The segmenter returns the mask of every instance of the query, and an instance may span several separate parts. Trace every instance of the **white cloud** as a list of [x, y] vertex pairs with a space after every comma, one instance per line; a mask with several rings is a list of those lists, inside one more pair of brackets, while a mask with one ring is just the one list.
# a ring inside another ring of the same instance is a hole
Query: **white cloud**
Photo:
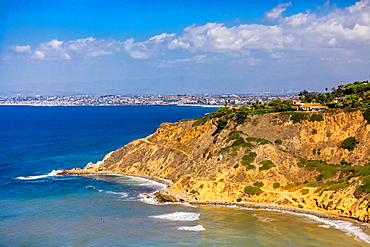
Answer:
[[36, 59], [53, 60], [64, 60], [81, 59], [85, 59], [108, 55], [114, 54], [115, 52], [119, 51], [122, 44], [115, 40], [98, 40], [92, 37], [88, 37], [90, 38], [65, 41], [60, 41], [56, 39], [40, 44], [32, 50], [29, 45], [25, 46], [16, 46], [12, 49], [17, 53], [27, 53], [31, 54], [30, 58]]
[[13, 50], [18, 53], [31, 53], [31, 49], [30, 45], [22, 46], [18, 46], [18, 45], [14, 47]]
[[168, 50], [167, 44], [171, 42], [176, 35], [177, 34], [169, 34], [163, 33], [163, 34], [152, 37], [144, 42], [140, 42], [134, 43], [134, 39], [129, 39], [124, 42], [123, 42], [125, 50], [131, 55], [131, 57], [138, 59], [146, 59], [146, 58], [158, 56], [162, 54]]
[[44, 53], [40, 51], [35, 51], [35, 57], [38, 59], [44, 59], [45, 57]]
[[[342, 49], [346, 50], [361, 47], [370, 47], [370, 0], [362, 0], [351, 6], [342, 9], [335, 7], [324, 16], [318, 16], [313, 13], [300, 13], [282, 18], [282, 14], [287, 7], [291, 6], [291, 2], [280, 4], [272, 10], [264, 13], [269, 20], [278, 20], [277, 25], [245, 24], [228, 27], [221, 23], [210, 23], [200, 26], [193, 25], [186, 27], [181, 34], [171, 34], [163, 33], [137, 43], [133, 38], [123, 41], [98, 39], [91, 37], [83, 39], [60, 41], [56, 39], [40, 44], [32, 50], [29, 45], [23, 46], [14, 46], [14, 53], [23, 54], [20, 58], [32, 53], [31, 57], [36, 59], [55, 60], [86, 59], [115, 54], [121, 52], [127, 52], [132, 58], [139, 59], [155, 58], [171, 52], [200, 53], [238, 53], [254, 50], [276, 54], [281, 53], [285, 50], [301, 50]], [[189, 62], [180, 60], [176, 62]]]
[[268, 20], [272, 21], [280, 18], [282, 14], [286, 9], [286, 7], [288, 7], [292, 6], [292, 3], [290, 2], [288, 3], [282, 3], [276, 6], [276, 7], [269, 11], [265, 12], [265, 16]]

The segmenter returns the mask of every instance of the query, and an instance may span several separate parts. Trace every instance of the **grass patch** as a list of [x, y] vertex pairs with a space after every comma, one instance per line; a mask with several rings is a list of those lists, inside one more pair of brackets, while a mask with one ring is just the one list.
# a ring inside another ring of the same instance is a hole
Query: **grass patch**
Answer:
[[267, 170], [273, 167], [275, 167], [274, 163], [270, 160], [264, 160], [266, 161], [262, 161], [262, 166], [258, 169], [261, 170]]

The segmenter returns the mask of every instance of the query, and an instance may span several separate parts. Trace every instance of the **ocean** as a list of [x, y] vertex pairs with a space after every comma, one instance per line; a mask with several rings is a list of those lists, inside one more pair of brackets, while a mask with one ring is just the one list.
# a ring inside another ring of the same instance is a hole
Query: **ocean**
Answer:
[[20, 106], [0, 106], [0, 246], [338, 246], [370, 246], [370, 237], [363, 232], [358, 227], [347, 221], [322, 219], [315, 216], [279, 210], [266, 210], [232, 207], [205, 205], [195, 207], [187, 204], [171, 204], [159, 205], [144, 195], [162, 189], [163, 185], [146, 179], [116, 175], [55, 176], [57, 170], [84, 167], [87, 163], [100, 161], [105, 154], [122, 146], [135, 139], [144, 137], [154, 132], [161, 122], [175, 122], [181, 119], [201, 117], [214, 109], [202, 107], [156, 106], [86, 107], [42, 107]]

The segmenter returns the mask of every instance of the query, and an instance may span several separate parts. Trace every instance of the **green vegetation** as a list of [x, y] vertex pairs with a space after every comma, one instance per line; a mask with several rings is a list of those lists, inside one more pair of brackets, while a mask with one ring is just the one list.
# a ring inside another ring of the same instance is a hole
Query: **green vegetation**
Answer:
[[314, 134], [312, 135], [317, 134], [317, 129], [312, 129], [311, 135], [312, 134]]
[[193, 189], [193, 190], [190, 191], [191, 194], [201, 194], [199, 192]]
[[278, 139], [273, 142], [276, 144], [281, 145], [282, 144], [282, 140]]
[[[204, 124], [208, 121], [211, 121], [218, 126], [218, 132], [226, 128], [231, 123], [243, 124], [250, 116], [275, 112], [279, 112], [292, 115], [290, 119], [295, 123], [298, 123], [303, 120], [316, 121], [323, 121], [323, 116], [320, 114], [314, 114], [310, 115], [307, 113], [297, 112], [297, 107], [294, 105], [292, 100], [273, 100], [267, 103], [262, 103], [258, 101], [254, 102], [248, 102], [248, 105], [242, 106], [236, 106], [228, 107], [226, 103], [225, 106], [220, 108], [215, 112], [207, 114], [202, 118], [197, 119], [193, 124], [193, 128]], [[345, 85], [339, 85], [338, 88], [332, 88], [332, 92], [321, 93], [311, 92], [304, 90], [299, 93], [300, 101], [304, 103], [319, 103], [332, 109], [344, 109], [348, 111], [359, 108], [364, 110], [363, 115], [366, 120], [370, 123], [370, 84], [367, 80], [362, 82], [356, 82]], [[260, 123], [258, 118], [254, 118], [251, 122], [252, 126], [256, 126]], [[189, 121], [189, 119], [185, 119], [184, 121]]]
[[363, 112], [363, 116], [365, 120], [367, 120], [368, 123], [370, 123], [370, 108], [368, 108]]
[[343, 142], [342, 141], [341, 148], [348, 149], [349, 151], [353, 151], [354, 150], [356, 146], [359, 142], [355, 137], [350, 137], [346, 138]]
[[306, 120], [307, 118], [307, 113], [297, 112], [293, 112], [290, 119], [294, 122], [292, 123], [298, 123], [302, 120]]
[[251, 195], [258, 195], [262, 193], [262, 190], [259, 188], [252, 186], [247, 186], [244, 188], [244, 192]]
[[[349, 182], [352, 178], [357, 177], [362, 184], [357, 186], [356, 189], [355, 195], [359, 195], [362, 193], [370, 193], [370, 163], [364, 165], [360, 165], [352, 166], [346, 163], [342, 164], [329, 164], [324, 161], [316, 160], [306, 160], [301, 158], [301, 166], [311, 171], [315, 170], [319, 172], [319, 175], [316, 177], [317, 183], [312, 183], [312, 182], [303, 184], [306, 187], [318, 187], [315, 193], [320, 193], [324, 191], [331, 190], [339, 190], [347, 187], [354, 182]], [[297, 185], [287, 185], [284, 189], [289, 189]], [[330, 180], [334, 178], [335, 176], [335, 180]]]
[[316, 121], [324, 121], [323, 115], [319, 114], [312, 114], [309, 119], [309, 121], [313, 121], [311, 122]]
[[[236, 148], [240, 147], [251, 148], [256, 147], [250, 141], [250, 137], [247, 138], [247, 143], [246, 141], [243, 137], [239, 136], [242, 134], [247, 136], [248, 135], [240, 131], [231, 131], [228, 138], [227, 137], [226, 142], [230, 142], [230, 141], [234, 140], [232, 144], [229, 146], [223, 148], [219, 151], [220, 153], [229, 152], [231, 149], [236, 150]], [[261, 142], [265, 142], [268, 141], [264, 139], [260, 139], [259, 141]]]
[[258, 169], [261, 170], [267, 170], [273, 167], [275, 167], [274, 163], [270, 160], [266, 160], [262, 162], [262, 166]]
[[309, 193], [309, 189], [303, 189], [300, 191], [302, 195], [305, 195]]
[[260, 188], [264, 186], [264, 183], [262, 182], [256, 182], [252, 185], [255, 187]]
[[259, 125], [257, 124], [259, 123], [257, 119], [253, 119], [252, 121], [252, 125], [255, 126]]
[[229, 154], [231, 157], [236, 157], [238, 153], [237, 152], [234, 152]]
[[280, 187], [280, 182], [277, 182], [273, 183], [273, 188], [276, 189]]
[[247, 166], [248, 169], [253, 169], [254, 167], [255, 168], [254, 164], [253, 167], [253, 168], [251, 168], [252, 165], [249, 163], [252, 163], [257, 155], [255, 152], [251, 152], [248, 154], [243, 156], [242, 159], [242, 165]]
[[260, 138], [249, 137], [248, 136], [247, 141], [252, 142], [252, 141], [255, 142], [259, 143], [260, 145], [271, 144], [272, 142], [266, 139]]
[[300, 92], [299, 95], [302, 102], [314, 102], [326, 105], [330, 108], [340, 108], [344, 109], [346, 107], [350, 109], [359, 107], [366, 108], [370, 107], [370, 98], [368, 97], [370, 92], [370, 84], [366, 81], [361, 82], [357, 81], [346, 85], [340, 85], [336, 88], [332, 88], [332, 92], [322, 93], [313, 92], [309, 92], [305, 90]]
[[216, 121], [219, 128], [222, 129], [226, 127], [228, 122], [228, 120], [226, 118], [222, 117], [221, 117]]

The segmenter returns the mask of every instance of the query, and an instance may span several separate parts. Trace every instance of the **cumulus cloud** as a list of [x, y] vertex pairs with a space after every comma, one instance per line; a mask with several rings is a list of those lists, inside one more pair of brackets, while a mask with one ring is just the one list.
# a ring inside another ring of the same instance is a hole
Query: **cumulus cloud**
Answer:
[[[269, 52], [276, 55], [286, 50], [340, 49], [351, 49], [370, 46], [370, 0], [361, 0], [353, 5], [342, 9], [334, 8], [323, 16], [318, 16], [313, 13], [300, 13], [282, 18], [282, 14], [292, 2], [280, 4], [270, 11], [265, 12], [266, 19], [278, 21], [275, 25], [250, 24], [244, 24], [228, 27], [221, 23], [209, 23], [200, 26], [192, 25], [185, 28], [182, 33], [176, 34], [162, 33], [143, 41], [137, 42], [132, 38], [123, 41], [98, 39], [91, 37], [83, 39], [64, 41], [56, 39], [43, 43], [32, 49], [29, 45], [23, 46], [16, 46], [12, 49], [18, 54], [31, 54], [31, 58], [48, 60], [55, 59], [63, 60], [78, 59], [87, 59], [124, 52], [128, 53], [132, 58], [141, 59], [157, 58], [162, 55], [173, 52], [198, 53], [240, 53], [251, 50]], [[188, 61], [177, 60], [174, 64]]]
[[276, 7], [269, 11], [265, 12], [265, 16], [268, 20], [272, 21], [280, 18], [282, 14], [286, 9], [286, 7], [288, 7], [292, 6], [292, 3], [290, 2], [288, 3], [282, 3], [277, 5]]
[[14, 47], [13, 50], [17, 53], [31, 53], [31, 49], [30, 45], [22, 46], [18, 46], [18, 45]]
[[129, 39], [124, 42], [124, 48], [131, 56], [132, 57], [138, 59], [145, 59], [151, 57], [160, 55], [167, 51], [167, 44], [172, 41], [172, 39], [177, 35], [175, 34], [169, 34], [163, 33], [163, 34], [152, 37], [148, 40], [143, 42], [134, 42], [134, 39]]
[[22, 46], [15, 46], [13, 49], [16, 53], [21, 54], [29, 54], [31, 59], [46, 60], [61, 60], [82, 59], [86, 59], [101, 56], [114, 54], [115, 52], [119, 51], [122, 45], [118, 42], [114, 40], [98, 40], [90, 36], [89, 38], [73, 40], [65, 41], [61, 41], [57, 39], [52, 40], [41, 44], [32, 49], [30, 45]]

